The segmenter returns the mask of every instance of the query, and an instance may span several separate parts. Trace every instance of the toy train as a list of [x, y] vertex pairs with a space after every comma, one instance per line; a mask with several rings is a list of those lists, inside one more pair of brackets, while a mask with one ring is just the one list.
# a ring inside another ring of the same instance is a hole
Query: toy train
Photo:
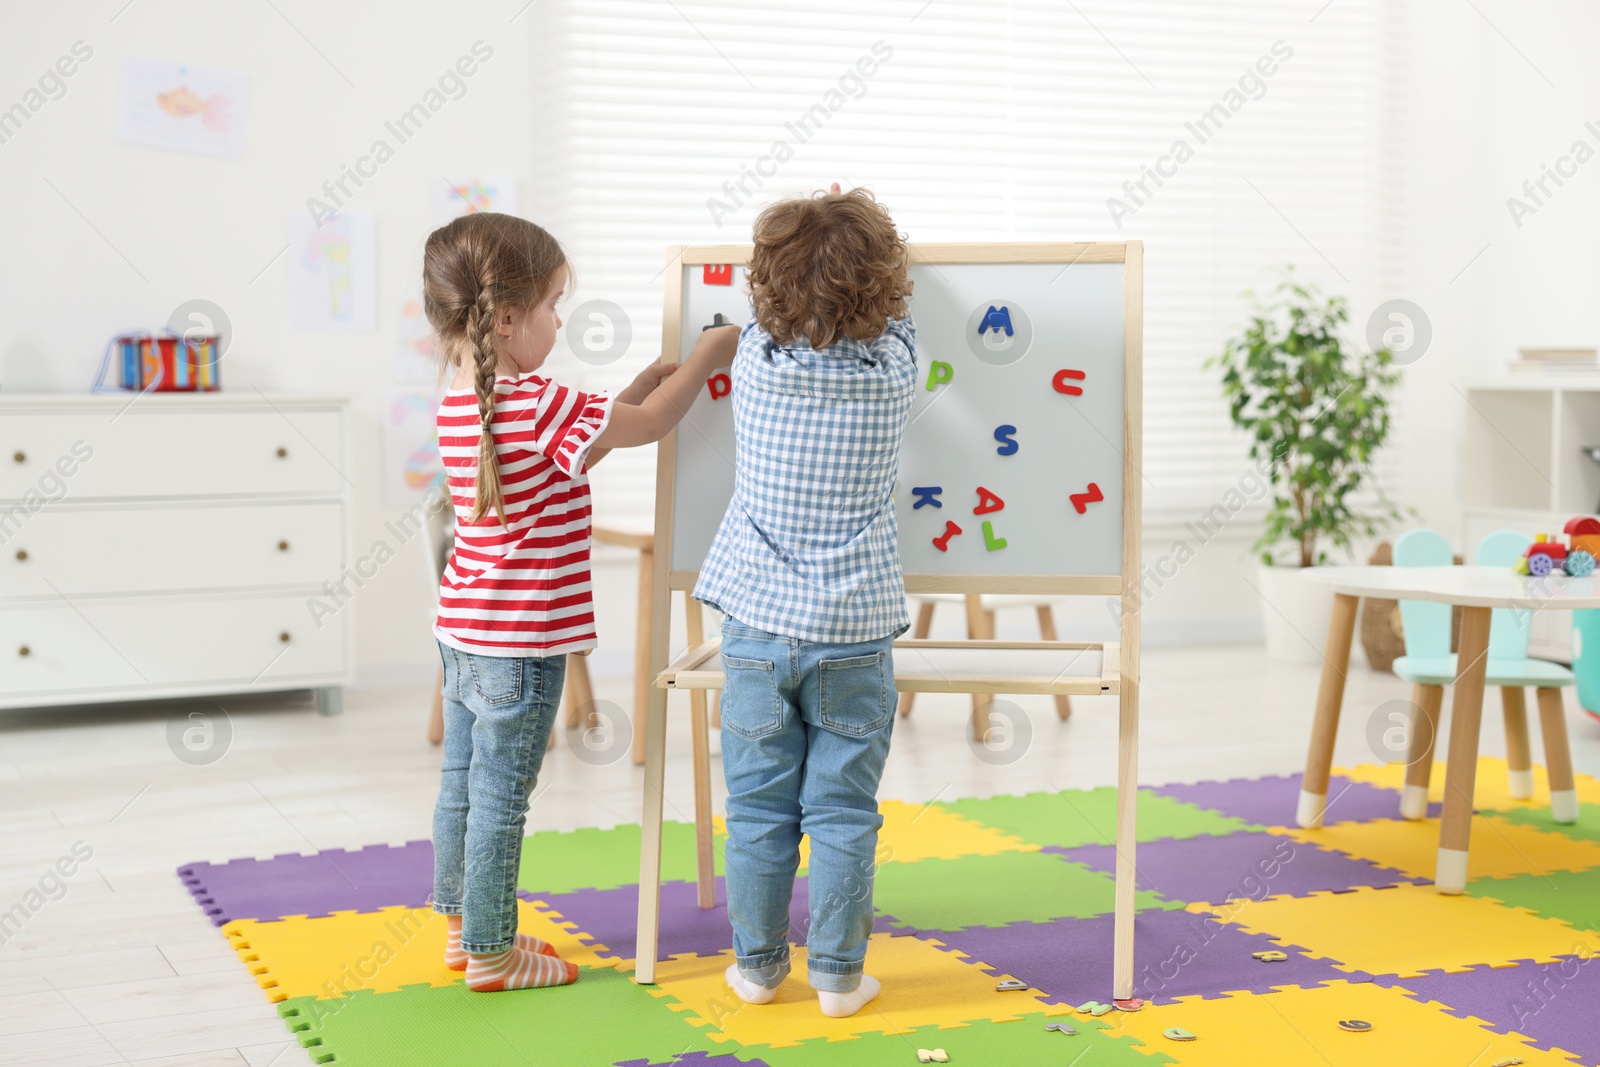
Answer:
[[1513, 567], [1516, 573], [1542, 577], [1554, 573], [1561, 573], [1575, 577], [1587, 577], [1595, 572], [1596, 558], [1600, 553], [1600, 520], [1592, 517], [1578, 517], [1569, 521], [1562, 530], [1568, 539], [1567, 545], [1547, 534], [1537, 534], [1535, 541]]

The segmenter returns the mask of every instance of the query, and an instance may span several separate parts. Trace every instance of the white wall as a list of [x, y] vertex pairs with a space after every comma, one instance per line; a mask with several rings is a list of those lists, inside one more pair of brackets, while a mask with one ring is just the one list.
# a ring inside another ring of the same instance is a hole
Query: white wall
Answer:
[[1515, 225], [1505, 202], [1582, 137], [1599, 154], [1600, 136], [1583, 128], [1588, 119], [1600, 126], [1600, 78], [1591, 51], [1600, 34], [1600, 9], [1574, 1], [1533, 5], [1500, 2], [1465, 5], [1449, 0], [1422, 0], [1410, 6], [1408, 45], [1397, 58], [1406, 68], [1405, 123], [1395, 149], [1403, 155], [1408, 208], [1404, 218], [1407, 294], [1428, 312], [1434, 328], [1433, 349], [1407, 372], [1403, 399], [1408, 417], [1398, 426], [1402, 464], [1396, 484], [1399, 498], [1420, 509], [1424, 521], [1456, 538], [1459, 534], [1459, 446], [1463, 432], [1494, 433], [1459, 393], [1467, 383], [1501, 375], [1518, 345], [1600, 343], [1600, 263], [1593, 254], [1600, 225], [1600, 156], [1586, 164], [1532, 216]]
[[[380, 391], [390, 383], [399, 300], [417, 292], [421, 242], [433, 224], [428, 182], [445, 171], [529, 173], [539, 147], [527, 136], [536, 104], [529, 89], [532, 45], [524, 23], [509, 23], [519, 4], [448, 5], [418, 2], [378, 6], [281, 0], [271, 4], [133, 3], [30, 5], [0, 36], [0, 108], [13, 104], [43, 71], [80, 39], [94, 49], [61, 98], [48, 102], [0, 152], [0, 387], [13, 391], [87, 391], [106, 339], [119, 329], [160, 327], [179, 303], [197, 297], [218, 303], [231, 318], [235, 337], [221, 369], [225, 390], [341, 393], [355, 400], [355, 453], [344, 472], [357, 489], [357, 553], [370, 548], [396, 510], [382, 503], [380, 461]], [[357, 194], [350, 205], [378, 213], [379, 331], [368, 334], [307, 333], [290, 330], [284, 256], [289, 215], [383, 134], [383, 123], [409, 107], [478, 39], [494, 49], [459, 99], [449, 101]], [[248, 72], [247, 147], [243, 161], [208, 159], [115, 144], [111, 135], [120, 56], [126, 54]], [[385, 665], [406, 664], [421, 678], [435, 655], [428, 631], [430, 595], [420, 543], [413, 541], [362, 590], [355, 601], [356, 655], [362, 677], [382, 677]]]
[[[414, 292], [422, 240], [432, 224], [428, 182], [444, 171], [509, 171], [523, 176], [523, 212], [539, 219], [535, 190], [548, 188], [539, 145], [527, 134], [537, 118], [537, 10], [517, 16], [522, 1], [454, 6], [413, 0], [374, 7], [285, 0], [273, 5], [109, 3], [36, 7], [10, 21], [0, 47], [0, 108], [16, 102], [44, 69], [82, 39], [95, 54], [0, 152], [0, 387], [13, 391], [86, 389], [107, 336], [123, 328], [160, 326], [173, 306], [199, 296], [224, 307], [236, 334], [223, 371], [225, 389], [349, 394], [356, 403], [356, 452], [346, 473], [358, 488], [357, 551], [377, 540], [391, 512], [381, 501], [379, 394], [390, 383], [398, 301]], [[1395, 493], [1433, 526], [1455, 529], [1455, 466], [1464, 402], [1453, 386], [1494, 371], [1518, 343], [1594, 343], [1600, 270], [1591, 251], [1600, 205], [1600, 159], [1589, 164], [1518, 230], [1504, 201], [1582, 135], [1584, 119], [1600, 119], [1600, 76], [1587, 53], [1600, 28], [1600, 13], [1574, 0], [1532, 8], [1508, 3], [1420, 0], [1395, 7], [1383, 61], [1401, 71], [1390, 138], [1406, 202], [1391, 238], [1403, 292], [1429, 312], [1434, 332], [1432, 351], [1408, 371], [1396, 430]], [[364, 335], [306, 334], [289, 329], [284, 261], [287, 216], [381, 134], [383, 122], [409, 106], [480, 38], [495, 54], [414, 140], [402, 146], [351, 203], [379, 216], [379, 331]], [[249, 72], [247, 155], [242, 164], [115, 145], [111, 126], [119, 58], [126, 53]], [[1254, 594], [1243, 583], [1254, 522], [1242, 515], [1150, 600], [1145, 615], [1148, 641], [1244, 639], [1256, 633]], [[430, 590], [419, 548], [413, 543], [362, 590], [356, 604], [356, 653], [363, 679], [411, 681], [431, 671]], [[633, 574], [628, 553], [601, 551], [596, 574], [604, 647], [594, 661], [598, 674], [625, 673], [631, 661]], [[1101, 603], [1070, 612], [1063, 629], [1077, 635], [1101, 630], [1109, 617]], [[1149, 530], [1148, 560], [1167, 554], [1182, 528]], [[1000, 623], [1026, 634], [1030, 619]]]

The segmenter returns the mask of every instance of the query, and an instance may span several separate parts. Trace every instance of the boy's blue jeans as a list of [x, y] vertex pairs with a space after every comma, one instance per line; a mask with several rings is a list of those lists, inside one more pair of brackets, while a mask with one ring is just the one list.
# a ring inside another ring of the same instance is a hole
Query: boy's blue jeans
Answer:
[[565, 656], [514, 658], [472, 655], [440, 643], [445, 675], [442, 781], [434, 818], [435, 873], [433, 911], [462, 917], [462, 948], [469, 953], [494, 954], [514, 947], [518, 923], [516, 888], [528, 806], [560, 702], [566, 663]]
[[882, 823], [875, 798], [889, 747], [896, 699], [890, 637], [859, 644], [815, 643], [753, 630], [730, 618], [723, 624], [721, 651], [726, 683], [722, 700], [722, 758], [727, 785], [726, 894], [738, 965], [745, 979], [772, 989], [789, 974], [789, 910], [802, 832], [810, 837], [808, 964], [810, 986], [820, 990], [846, 993], [859, 987], [872, 920], [877, 835]]

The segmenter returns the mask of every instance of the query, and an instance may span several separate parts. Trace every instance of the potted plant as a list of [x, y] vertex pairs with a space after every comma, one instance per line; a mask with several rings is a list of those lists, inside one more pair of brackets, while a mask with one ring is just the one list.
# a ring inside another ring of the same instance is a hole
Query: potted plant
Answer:
[[[1207, 365], [1222, 368], [1222, 389], [1234, 423], [1250, 435], [1250, 457], [1270, 473], [1270, 499], [1262, 533], [1252, 548], [1261, 555], [1257, 581], [1269, 658], [1285, 662], [1316, 662], [1325, 648], [1332, 595], [1327, 585], [1305, 579], [1303, 570], [1327, 561], [1329, 547], [1349, 551], [1357, 537], [1370, 536], [1400, 514], [1381, 494], [1372, 477], [1372, 461], [1390, 433], [1388, 394], [1400, 379], [1387, 348], [1364, 352], [1341, 337], [1349, 314], [1347, 301], [1296, 280], [1290, 267], [1269, 299], [1256, 298], [1250, 321]], [[1379, 495], [1370, 507], [1359, 499], [1368, 485]]]

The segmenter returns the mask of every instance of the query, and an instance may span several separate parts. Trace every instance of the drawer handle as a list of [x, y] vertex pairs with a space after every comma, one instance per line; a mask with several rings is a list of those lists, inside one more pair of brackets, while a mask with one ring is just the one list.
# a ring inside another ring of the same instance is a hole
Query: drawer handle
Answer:
[[25, 562], [29, 557], [28, 553], [26, 549], [18, 549], [15, 554], [15, 558], [20, 562]]
[[280, 643], [287, 644], [291, 642], [291, 634], [287, 631], [282, 631], [279, 635], [279, 639]]
[[31, 654], [31, 649], [26, 645], [21, 645], [18, 650], [18, 655], [23, 658], [28, 658]]
[[24, 451], [19, 450], [14, 452], [13, 457], [14, 462], [18, 464], [22, 464], [26, 462], [27, 457]]
[[286, 447], [280, 446], [276, 449], [276, 457], [282, 459], [288, 457], [288, 451]]
[[290, 546], [288, 540], [281, 540], [277, 542], [277, 549], [281, 552], [287, 552]]

